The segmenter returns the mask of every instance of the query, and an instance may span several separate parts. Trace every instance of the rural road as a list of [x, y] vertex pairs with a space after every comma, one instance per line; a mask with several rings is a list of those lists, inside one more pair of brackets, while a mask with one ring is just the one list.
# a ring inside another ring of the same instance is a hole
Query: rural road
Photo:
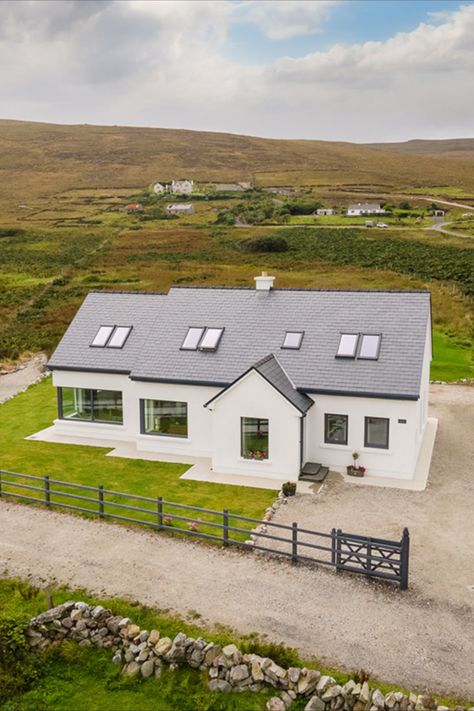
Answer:
[[175, 539], [164, 535], [8, 503], [0, 501], [0, 570], [39, 582], [49, 579], [75, 587], [83, 587], [96, 594], [122, 596], [184, 615], [196, 610], [206, 625], [217, 623], [237, 628], [240, 633], [258, 632], [332, 664], [351, 671], [364, 669], [381, 679], [420, 691], [429, 690], [474, 699], [474, 626], [471, 608], [438, 604], [434, 599], [420, 597], [413, 593], [325, 570], [301, 566], [293, 567], [288, 563]]
[[26, 363], [19, 369], [10, 373], [0, 375], [0, 403], [4, 402], [27, 388], [42, 377], [43, 373], [43, 367], [47, 359], [45, 354], [39, 354]]

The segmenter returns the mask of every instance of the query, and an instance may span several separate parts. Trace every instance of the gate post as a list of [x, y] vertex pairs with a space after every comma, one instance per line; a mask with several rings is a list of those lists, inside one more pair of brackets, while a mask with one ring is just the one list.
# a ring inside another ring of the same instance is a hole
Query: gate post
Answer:
[[409, 559], [409, 552], [410, 540], [408, 528], [404, 528], [401, 543], [400, 566], [400, 588], [404, 590], [408, 589]]
[[229, 513], [227, 509], [223, 509], [223, 545], [226, 549], [230, 543], [228, 542], [229, 536], [228, 523]]
[[337, 529], [336, 534], [336, 571], [338, 571], [343, 568], [342, 567], [341, 563], [342, 559], [341, 551], [342, 541], [342, 529]]
[[45, 474], [44, 479], [44, 484], [45, 502], [46, 506], [50, 507], [50, 500], [51, 502], [50, 495], [50, 487], [49, 476]]
[[98, 488], [98, 495], [99, 511], [99, 515], [102, 519], [104, 516], [104, 493], [103, 489], [104, 489], [103, 485], [99, 485]]
[[332, 527], [331, 534], [331, 561], [332, 565], [336, 566], [336, 529]]
[[158, 497], [157, 502], [157, 507], [158, 527], [160, 529], [162, 529], [163, 525], [163, 502], [162, 497]]
[[297, 550], [298, 546], [298, 539], [297, 541], [298, 533], [298, 526], [297, 522], [293, 522], [292, 525], [292, 563], [295, 564], [298, 562], [298, 554]]

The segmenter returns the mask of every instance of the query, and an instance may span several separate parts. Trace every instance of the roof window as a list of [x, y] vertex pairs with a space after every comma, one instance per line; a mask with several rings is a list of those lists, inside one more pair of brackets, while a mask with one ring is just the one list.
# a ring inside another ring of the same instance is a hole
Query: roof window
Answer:
[[201, 340], [199, 346], [199, 350], [204, 351], [216, 351], [223, 333], [224, 328], [207, 328], [205, 333]]
[[181, 349], [184, 350], [197, 350], [200, 341], [205, 330], [205, 328], [201, 327], [190, 327], [182, 344]]
[[98, 347], [102, 348], [106, 347], [111, 348], [122, 348], [126, 341], [132, 328], [131, 326], [110, 326], [100, 326], [91, 344], [91, 347]]
[[89, 344], [93, 347], [105, 347], [105, 346], [114, 330], [115, 326], [100, 326], [100, 327], [95, 336], [91, 344]]
[[348, 334], [342, 333], [340, 337], [339, 345], [336, 357], [343, 358], [355, 358], [356, 351], [359, 338], [359, 334]]
[[379, 354], [381, 337], [380, 334], [363, 334], [362, 337], [358, 357], [360, 359], [377, 360]]
[[198, 350], [211, 352], [217, 350], [224, 328], [189, 327], [188, 331], [180, 349], [183, 350], [190, 350], [194, 351]]
[[281, 348], [286, 349], [291, 349], [298, 350], [300, 349], [304, 334], [304, 332], [300, 331], [299, 332], [287, 331]]

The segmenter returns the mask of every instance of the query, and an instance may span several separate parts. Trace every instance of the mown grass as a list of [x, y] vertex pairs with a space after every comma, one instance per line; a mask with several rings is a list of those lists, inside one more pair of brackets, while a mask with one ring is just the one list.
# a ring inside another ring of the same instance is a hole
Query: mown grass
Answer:
[[452, 381], [474, 377], [474, 354], [471, 340], [462, 341], [439, 332], [433, 332], [433, 360], [431, 368], [431, 379], [435, 380]]
[[[275, 693], [269, 689], [257, 694], [249, 692], [225, 695], [211, 692], [207, 687], [205, 674], [184, 667], [172, 672], [165, 667], [160, 679], [129, 679], [122, 676], [119, 669], [111, 663], [112, 652], [90, 648], [81, 648], [72, 641], [42, 655], [32, 655], [36, 673], [27, 688], [18, 690], [7, 699], [0, 694], [0, 711], [63, 711], [67, 709], [78, 711], [155, 711], [264, 711], [267, 699]], [[275, 643], [256, 633], [242, 635], [228, 627], [203, 625], [195, 611], [189, 610], [186, 620], [165, 610], [153, 608], [122, 598], [103, 598], [91, 595], [86, 591], [54, 586], [54, 581], [44, 582], [42, 589], [36, 588], [27, 581], [2, 577], [0, 581], [0, 607], [2, 617], [24, 622], [48, 608], [48, 598], [55, 605], [71, 599], [102, 605], [112, 610], [114, 614], [128, 617], [143, 629], [157, 629], [162, 636], [174, 637], [180, 630], [193, 637], [203, 636], [207, 640], [223, 645], [234, 642], [243, 650], [270, 657], [283, 666], [310, 666], [330, 675], [340, 684], [356, 677], [360, 670], [344, 671], [323, 664], [315, 657], [303, 659], [296, 650], [286, 647], [283, 642]], [[369, 678], [370, 686], [379, 688], [384, 694], [395, 690], [408, 691], [391, 683]], [[437, 703], [449, 706], [468, 705], [463, 700], [436, 696]], [[306, 700], [298, 699], [291, 708], [301, 711], [306, 704]]]
[[[275, 492], [269, 490], [182, 480], [181, 476], [190, 465], [104, 456], [111, 450], [88, 446], [64, 445], [23, 439], [51, 425], [57, 414], [55, 389], [48, 378], [0, 406], [0, 469], [37, 476], [47, 475], [56, 480], [95, 487], [102, 483], [105, 489], [148, 497], [155, 499], [160, 496], [167, 501], [221, 511], [227, 508], [233, 513], [259, 519], [275, 497]], [[198, 530], [222, 537], [222, 531], [206, 525], [206, 521], [222, 522], [222, 517], [183, 511], [166, 505], [163, 513], [172, 517], [171, 526], [187, 530], [187, 523], [175, 518], [180, 515], [203, 519]], [[124, 515], [153, 523], [157, 522], [156, 505], [107, 495], [106, 500], [150, 509], [150, 514], [124, 512], [115, 507], [106, 506], [106, 512]], [[52, 501], [76, 505], [98, 512], [98, 503], [75, 501], [52, 495]], [[6, 484], [7, 477], [3, 475], [3, 493], [9, 491], [32, 496], [44, 502], [43, 494], [19, 489]], [[80, 490], [78, 494], [97, 499], [97, 493]], [[51, 485], [55, 490], [76, 493], [56, 485]], [[242, 528], [253, 528], [249, 523]]]

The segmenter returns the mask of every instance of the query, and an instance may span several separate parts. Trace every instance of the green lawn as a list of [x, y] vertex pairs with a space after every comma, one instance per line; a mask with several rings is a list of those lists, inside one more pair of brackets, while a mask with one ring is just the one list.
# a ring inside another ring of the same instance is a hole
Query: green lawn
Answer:
[[[190, 465], [110, 457], [104, 456], [111, 450], [94, 447], [56, 444], [27, 440], [23, 438], [51, 425], [56, 416], [56, 393], [48, 378], [0, 406], [0, 469], [40, 476], [48, 475], [53, 479], [91, 486], [103, 485], [106, 489], [155, 498], [159, 496], [168, 501], [202, 507], [219, 511], [224, 509], [253, 518], [261, 519], [265, 510], [275, 498], [275, 492], [270, 490], [181, 480], [180, 476], [188, 469]], [[149, 508], [154, 512], [150, 515], [129, 512], [125, 515], [156, 522], [156, 508], [154, 504], [141, 504], [134, 500], [124, 500], [109, 496], [108, 500]], [[165, 508], [165, 512], [174, 516], [173, 525], [187, 527], [186, 523], [176, 521], [176, 515], [181, 514], [200, 518], [200, 514], [184, 513], [177, 509]], [[97, 504], [64, 500], [97, 511]], [[215, 529], [205, 529], [204, 520], [215, 521], [215, 516], [203, 517], [202, 531], [215, 534]], [[113, 513], [124, 514], [116, 509], [109, 509]], [[80, 495], [89, 495], [81, 490]]]
[[431, 367], [431, 379], [435, 380], [454, 381], [463, 378], [474, 377], [474, 362], [472, 346], [472, 342], [468, 341], [461, 341], [440, 332], [433, 331], [433, 359]]

